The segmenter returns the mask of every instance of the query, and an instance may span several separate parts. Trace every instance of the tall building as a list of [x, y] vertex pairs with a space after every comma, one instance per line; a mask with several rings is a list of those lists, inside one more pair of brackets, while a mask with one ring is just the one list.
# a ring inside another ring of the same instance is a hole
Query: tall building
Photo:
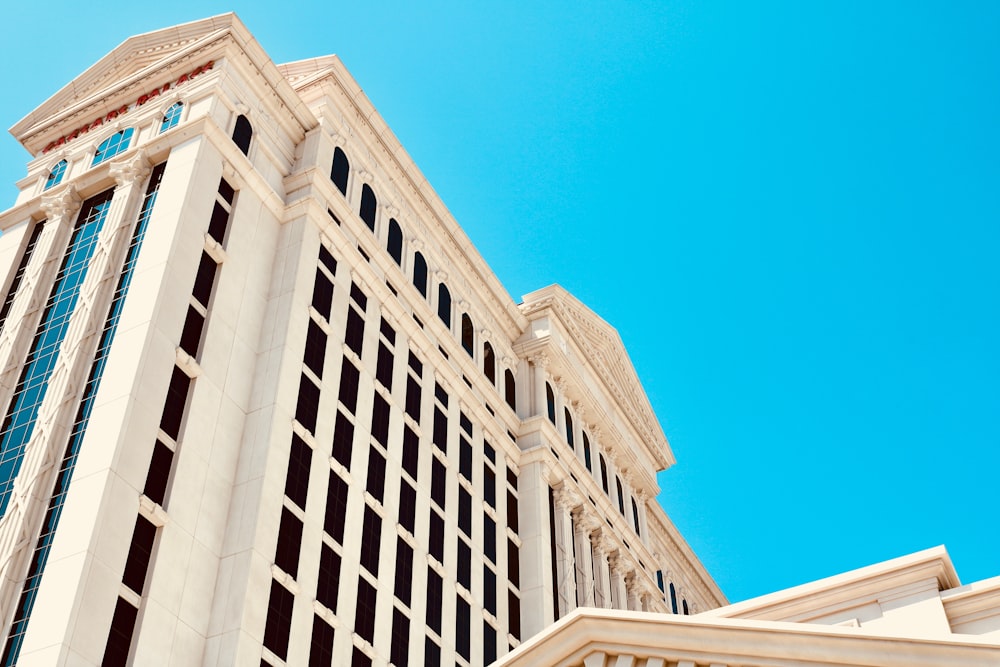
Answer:
[[130, 38], [26, 116], [11, 131], [33, 157], [14, 206], [0, 215], [4, 299], [0, 315], [0, 569], [4, 665], [481, 665], [491, 663], [579, 607], [691, 615], [726, 604], [719, 589], [658, 505], [655, 473], [672, 465], [672, 453], [615, 330], [557, 285], [512, 300], [339, 60], [332, 56], [275, 65], [235, 15], [227, 14]]

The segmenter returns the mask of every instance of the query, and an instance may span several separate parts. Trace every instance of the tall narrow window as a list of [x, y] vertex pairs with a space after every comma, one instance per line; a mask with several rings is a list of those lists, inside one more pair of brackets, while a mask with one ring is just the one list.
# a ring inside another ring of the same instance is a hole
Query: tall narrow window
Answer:
[[127, 150], [134, 132], [134, 128], [127, 128], [112, 135], [106, 139], [99, 145], [92, 162], [91, 166], [95, 166]]
[[621, 479], [616, 475], [617, 495], [619, 511], [622, 516], [625, 516], [625, 512]]
[[248, 155], [249, 149], [253, 134], [253, 129], [249, 121], [245, 116], [241, 114], [237, 117], [232, 137], [233, 142], [241, 151], [244, 155]]
[[372, 189], [368, 184], [363, 184], [360, 206], [360, 217], [373, 232], [375, 228], [376, 211], [377, 207], [377, 200], [375, 194]]
[[350, 167], [349, 161], [345, 153], [340, 147], [335, 147], [333, 162], [330, 177], [332, 181], [342, 194], [346, 196], [347, 190], [348, 178]]
[[516, 410], [516, 384], [513, 372], [509, 369], [505, 369], [504, 375], [505, 379], [505, 399], [507, 403], [512, 410]]
[[546, 405], [548, 418], [552, 424], [556, 424], [555, 403], [554, 393], [550, 384], [546, 382], [545, 386], [546, 390]]
[[471, 318], [468, 314], [463, 313], [462, 318], [462, 329], [461, 333], [462, 341], [462, 345], [471, 358], [474, 354], [474, 327]]
[[447, 328], [451, 328], [451, 308], [452, 302], [450, 292], [445, 284], [441, 282], [438, 289], [438, 315]]
[[676, 591], [675, 585], [672, 581], [669, 585], [669, 594], [672, 612], [674, 614], [678, 614], [678, 607]]
[[27, 267], [36, 246], [37, 242], [46, 221], [42, 221], [33, 225], [30, 234], [29, 239], [22, 253], [20, 261], [10, 284], [7, 294], [3, 303], [0, 307], [0, 331], [2, 331], [4, 324], [12, 306]]
[[631, 502], [633, 518], [633, 523], [634, 529], [637, 535], [641, 536], [639, 513], [637, 504], [635, 498], [631, 498]]
[[427, 297], [427, 266], [426, 261], [420, 252], [416, 252], [414, 256], [413, 275], [413, 283], [422, 296]]
[[608, 473], [606, 461], [603, 454], [599, 454], [599, 458], [601, 475], [601, 480], [603, 489], [606, 494], [609, 494]]
[[44, 188], [46, 190], [60, 183], [64, 176], [67, 166], [67, 162], [64, 158], [54, 165], [47, 178]]
[[568, 408], [564, 408], [566, 438], [567, 442], [571, 448], [575, 449], [574, 432], [573, 420], [570, 412]]
[[387, 242], [387, 251], [393, 259], [398, 265], [402, 265], [402, 255], [403, 237], [401, 228], [398, 222], [394, 219], [390, 217], [389, 224]]
[[180, 102], [176, 102], [170, 106], [164, 114], [159, 131], [161, 133], [175, 126], [179, 123], [183, 108], [183, 104]]
[[495, 385], [495, 375], [496, 371], [495, 354], [492, 345], [488, 342], [484, 343], [483, 358], [483, 371], [490, 383]]
[[585, 431], [583, 434], [583, 444], [585, 464], [588, 471], [592, 471], [591, 447], [589, 439]]

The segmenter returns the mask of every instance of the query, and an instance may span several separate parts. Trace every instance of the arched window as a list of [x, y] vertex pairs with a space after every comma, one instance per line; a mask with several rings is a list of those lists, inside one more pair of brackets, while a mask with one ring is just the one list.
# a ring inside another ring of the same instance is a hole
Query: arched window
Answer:
[[638, 507], [635, 498], [631, 498], [631, 502], [633, 518], [633, 526], [635, 531], [637, 535], [641, 537], [641, 533], [639, 515]]
[[552, 424], [556, 424], [555, 411], [555, 400], [553, 391], [550, 385], [546, 381], [546, 400], [547, 414], [548, 418]]
[[360, 209], [360, 216], [370, 230], [374, 231], [377, 205], [377, 200], [375, 194], [372, 189], [368, 184], [364, 184], [362, 190]]
[[571, 414], [568, 408], [564, 408], [565, 426], [567, 443], [569, 444], [570, 448], [575, 449], [573, 421]]
[[249, 149], [253, 134], [253, 129], [249, 121], [245, 116], [241, 114], [237, 117], [232, 137], [233, 142], [241, 151], [244, 155], [248, 155]]
[[603, 454], [599, 454], [599, 459], [601, 474], [601, 478], [603, 490], [607, 494], [609, 494], [608, 472], [607, 467], [606, 461]]
[[491, 344], [487, 341], [484, 345], [483, 356], [483, 371], [490, 383], [495, 385], [496, 381], [495, 376], [496, 369], [495, 358], [495, 354]]
[[47, 178], [44, 188], [46, 190], [60, 183], [64, 176], [67, 166], [67, 162], [64, 158], [54, 165]]
[[583, 432], [583, 443], [585, 464], [588, 470], [588, 471], [592, 472], [591, 447], [589, 439], [586, 432]]
[[416, 252], [414, 256], [413, 273], [412, 277], [414, 285], [425, 299], [427, 295], [427, 265], [425, 260], [420, 252]]
[[438, 316], [449, 330], [451, 326], [451, 296], [447, 287], [444, 283], [440, 283], [438, 290]]
[[462, 328], [461, 333], [462, 347], [466, 350], [470, 357], [474, 356], [474, 329], [471, 317], [467, 314], [463, 312], [462, 319]]
[[682, 599], [682, 606], [683, 614], [685, 615], [689, 615], [689, 608], [686, 599]]
[[161, 133], [175, 126], [179, 123], [184, 104], [178, 101], [171, 105], [164, 114], [159, 131]]
[[133, 128], [128, 128], [112, 135], [103, 141], [98, 147], [91, 165], [94, 166], [123, 152], [128, 149], [134, 130]]
[[402, 250], [403, 240], [402, 231], [398, 222], [394, 219], [390, 217], [389, 224], [387, 242], [387, 251], [393, 259], [398, 265], [402, 265]]
[[678, 609], [677, 598], [675, 586], [672, 581], [669, 585], [669, 593], [672, 611], [673, 614], [678, 614]]
[[510, 369], [505, 369], [505, 395], [506, 401], [510, 408], [516, 411], [516, 385], [514, 375]]
[[617, 496], [620, 513], [624, 518], [625, 515], [625, 511], [623, 495], [622, 486], [620, 478], [621, 477], [615, 476], [617, 487]]
[[350, 165], [347, 157], [343, 150], [339, 147], [335, 147], [333, 162], [330, 177], [332, 181], [342, 194], [346, 195]]

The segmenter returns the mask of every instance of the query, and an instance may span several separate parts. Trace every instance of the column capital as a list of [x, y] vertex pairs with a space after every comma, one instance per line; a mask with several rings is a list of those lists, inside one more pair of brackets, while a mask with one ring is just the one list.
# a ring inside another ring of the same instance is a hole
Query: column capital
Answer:
[[141, 181], [147, 176], [150, 170], [150, 165], [144, 149], [140, 149], [133, 155], [128, 158], [115, 162], [111, 163], [109, 169], [110, 173], [115, 179], [119, 187], [125, 187]]
[[42, 196], [41, 201], [41, 207], [48, 219], [57, 222], [70, 217], [80, 208], [82, 201], [73, 184], [68, 184]]
[[582, 499], [578, 493], [563, 482], [560, 486], [554, 489], [554, 499], [556, 506], [568, 512], [572, 512], [578, 507], [582, 505]]
[[549, 356], [545, 353], [538, 353], [528, 357], [528, 361], [533, 365], [539, 368], [545, 369], [549, 363]]

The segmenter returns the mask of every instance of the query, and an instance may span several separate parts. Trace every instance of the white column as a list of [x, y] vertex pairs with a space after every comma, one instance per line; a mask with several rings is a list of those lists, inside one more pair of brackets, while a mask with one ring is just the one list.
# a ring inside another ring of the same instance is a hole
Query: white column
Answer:
[[628, 609], [628, 598], [625, 584], [626, 564], [620, 554], [620, 552], [616, 552], [610, 559], [609, 564], [611, 569], [612, 595], [613, 608], [623, 610]]
[[521, 546], [520, 551], [520, 576], [522, 637], [530, 637], [548, 626], [555, 617], [552, 592], [553, 586], [549, 552], [550, 534], [548, 504], [549, 482], [544, 462], [534, 462], [521, 467], [518, 481], [519, 497], [519, 514]]
[[580, 504], [579, 496], [564, 486], [555, 492], [555, 552], [554, 556], [556, 564], [558, 601], [557, 617], [561, 618], [577, 607], [577, 603], [573, 541], [574, 536], [571, 515], [572, 510]]
[[531, 364], [533, 403], [534, 408], [530, 416], [535, 416], [540, 415], [547, 418], [546, 383], [546, 373], [545, 369], [548, 363], [548, 357], [542, 353], [531, 357], [529, 360]]
[[574, 514], [575, 534], [575, 558], [577, 575], [578, 595], [579, 606], [590, 607], [595, 607], [595, 578], [591, 540], [590, 534], [596, 525], [596, 519], [585, 514], [584, 510], [585, 506], [581, 505], [576, 510]]

